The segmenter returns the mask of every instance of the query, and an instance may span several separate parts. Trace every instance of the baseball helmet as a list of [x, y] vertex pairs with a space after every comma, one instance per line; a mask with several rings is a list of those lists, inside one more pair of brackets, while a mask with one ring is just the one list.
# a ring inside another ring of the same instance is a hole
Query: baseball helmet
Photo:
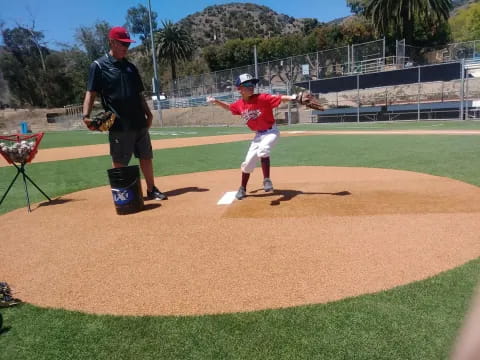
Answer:
[[247, 73], [245, 73], [238, 76], [238, 77], [235, 81], [235, 86], [239, 87], [240, 86], [245, 83], [249, 82], [253, 84], [256, 84], [260, 81], [251, 75]]

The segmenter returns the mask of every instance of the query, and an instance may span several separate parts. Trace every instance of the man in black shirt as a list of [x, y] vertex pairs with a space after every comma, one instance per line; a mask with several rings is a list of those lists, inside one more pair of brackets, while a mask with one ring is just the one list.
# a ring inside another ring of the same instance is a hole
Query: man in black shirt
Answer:
[[90, 66], [88, 84], [83, 106], [83, 120], [89, 120], [95, 98], [99, 93], [105, 111], [111, 111], [116, 114], [116, 119], [109, 131], [110, 152], [114, 168], [127, 166], [133, 154], [139, 159], [141, 169], [147, 185], [147, 199], [164, 200], [168, 197], [157, 189], [154, 183], [153, 165], [152, 161], [153, 155], [150, 137], [148, 130], [152, 123], [153, 116], [143, 96], [144, 87], [137, 69], [134, 65], [125, 59], [129, 46], [133, 41], [124, 27], [113, 27], [109, 33], [109, 41], [110, 51], [102, 57], [94, 61]]

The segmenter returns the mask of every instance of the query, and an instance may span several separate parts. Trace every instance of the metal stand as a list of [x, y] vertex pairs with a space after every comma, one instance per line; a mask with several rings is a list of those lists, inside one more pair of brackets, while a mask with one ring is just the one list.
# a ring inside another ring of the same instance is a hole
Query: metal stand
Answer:
[[52, 201], [49, 196], [45, 194], [25, 172], [25, 163], [21, 163], [20, 167], [15, 163], [11, 163], [16, 167], [17, 171], [17, 172], [15, 176], [2, 197], [0, 201], [0, 206], [6, 197], [11, 188], [17, 179], [20, 173], [22, 174], [24, 185], [26, 196], [28, 207], [28, 211], [31, 212], [30, 201], [29, 197], [27, 184], [26, 180], [29, 180], [31, 184], [33, 184], [37, 189], [40, 192], [49, 200], [47, 201]]

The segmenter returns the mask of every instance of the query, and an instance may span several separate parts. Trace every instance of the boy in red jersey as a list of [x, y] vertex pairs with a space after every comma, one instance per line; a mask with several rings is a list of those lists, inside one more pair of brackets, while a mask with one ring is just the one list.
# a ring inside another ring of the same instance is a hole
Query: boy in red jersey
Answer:
[[218, 105], [236, 115], [241, 115], [247, 126], [253, 131], [255, 131], [255, 136], [251, 144], [244, 161], [241, 165], [242, 174], [241, 185], [235, 197], [240, 200], [246, 197], [246, 189], [249, 178], [256, 166], [257, 161], [260, 159], [264, 179], [263, 182], [264, 192], [273, 192], [273, 186], [270, 177], [270, 153], [272, 148], [277, 141], [280, 134], [275, 124], [275, 120], [273, 114], [273, 108], [278, 107], [282, 102], [293, 101], [296, 99], [296, 95], [273, 95], [264, 93], [255, 95], [254, 90], [258, 80], [249, 74], [242, 74], [236, 79], [235, 84], [241, 95], [240, 99], [231, 104], [216, 99], [212, 97], [207, 97], [208, 102]]

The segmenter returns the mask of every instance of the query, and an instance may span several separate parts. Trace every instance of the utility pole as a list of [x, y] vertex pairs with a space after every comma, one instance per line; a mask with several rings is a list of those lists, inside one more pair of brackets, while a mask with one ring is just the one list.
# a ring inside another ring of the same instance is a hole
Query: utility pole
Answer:
[[254, 64], [255, 74], [255, 78], [259, 79], [258, 78], [258, 66], [257, 53], [257, 49], [255, 44], [254, 46]]
[[148, 0], [149, 18], [151, 45], [152, 59], [153, 63], [154, 77], [152, 80], [153, 92], [155, 93], [157, 101], [157, 108], [159, 116], [159, 120], [160, 126], [163, 126], [162, 119], [162, 113], [160, 100], [159, 85], [158, 77], [157, 72], [157, 66], [154, 46], [153, 31], [151, 11], [151, 2], [152, 1]]

